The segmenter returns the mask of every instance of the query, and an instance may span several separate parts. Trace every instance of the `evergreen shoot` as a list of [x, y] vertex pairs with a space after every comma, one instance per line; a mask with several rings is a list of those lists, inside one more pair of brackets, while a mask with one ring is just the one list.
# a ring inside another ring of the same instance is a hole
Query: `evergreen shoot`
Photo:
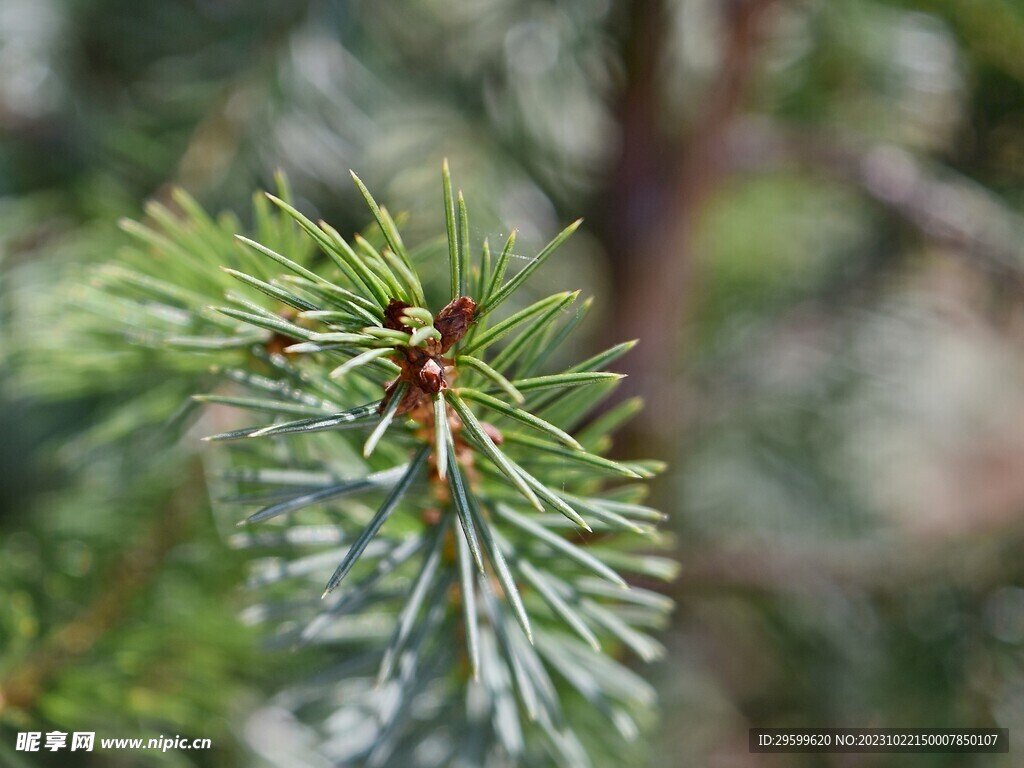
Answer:
[[171, 207], [151, 204], [148, 224], [123, 223], [138, 245], [103, 272], [85, 298], [103, 317], [104, 332], [129, 330], [140, 370], [156, 355], [174, 360], [182, 381], [205, 389], [193, 399], [208, 406], [201, 424], [218, 424], [205, 439], [224, 447], [206, 451], [211, 486], [245, 529], [230, 538], [239, 547], [267, 553], [254, 562], [251, 581], [259, 596], [245, 618], [268, 625], [277, 641], [289, 646], [316, 644], [331, 648], [338, 661], [309, 681], [283, 691], [277, 702], [313, 731], [321, 753], [335, 764], [425, 766], [588, 765], [612, 759], [638, 733], [653, 704], [653, 688], [627, 666], [629, 657], [656, 660], [663, 648], [649, 633], [662, 625], [672, 603], [649, 586], [672, 577], [673, 563], [657, 554], [661, 513], [643, 504], [645, 480], [659, 469], [657, 462], [610, 459], [611, 434], [640, 407], [632, 399], [594, 415], [622, 377], [605, 369], [633, 346], [623, 342], [561, 371], [548, 364], [591, 307], [569, 291], [525, 302], [521, 290], [580, 225], [574, 221], [518, 270], [513, 270], [514, 230], [494, 259], [488, 242], [472, 245], [466, 204], [444, 164], [441, 187], [447, 245], [407, 246], [393, 217], [352, 174], [374, 220], [368, 231], [349, 238], [298, 210], [282, 177], [275, 195], [256, 196], [252, 230], [243, 237], [234, 218], [213, 219], [180, 190]]

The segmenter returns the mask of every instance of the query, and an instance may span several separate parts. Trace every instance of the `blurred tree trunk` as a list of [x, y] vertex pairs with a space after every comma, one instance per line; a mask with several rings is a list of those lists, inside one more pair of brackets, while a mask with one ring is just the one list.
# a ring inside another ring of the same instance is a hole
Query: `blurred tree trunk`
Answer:
[[693, 227], [703, 204], [728, 175], [727, 138], [734, 123], [743, 116], [743, 107], [755, 70], [763, 23], [774, 0], [733, 0], [721, 3], [721, 67], [706, 88], [705, 105], [688, 132], [656, 123], [662, 108], [661, 68], [664, 64], [668, 11], [663, 0], [635, 0], [629, 4], [627, 30], [622, 43], [627, 76], [617, 109], [621, 133], [621, 152], [602, 203], [603, 238], [609, 250], [618, 301], [611, 314], [614, 339], [640, 338], [641, 343], [624, 361], [626, 395], [642, 394], [648, 402], [643, 418], [636, 420], [631, 440], [662, 442], [672, 435], [679, 422], [679, 383], [674, 380], [685, 342], [685, 318], [693, 287]]

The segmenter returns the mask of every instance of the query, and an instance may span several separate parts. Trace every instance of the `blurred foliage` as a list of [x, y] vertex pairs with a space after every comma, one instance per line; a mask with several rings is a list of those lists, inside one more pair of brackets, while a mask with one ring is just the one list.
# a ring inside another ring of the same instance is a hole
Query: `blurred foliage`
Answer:
[[[651, 766], [788, 765], [786, 757], [755, 759], [746, 753], [746, 727], [788, 724], [1024, 725], [1024, 597], [1019, 552], [1024, 530], [1021, 280], [1024, 171], [1024, 10], [1008, 0], [611, 0], [430, 2], [191, 3], [7, 0], [0, 12], [0, 158], [0, 394], [4, 594], [0, 668], [6, 675], [28, 651], [25, 630], [48, 636], [103, 594], [137, 522], [139, 542], [170, 500], [176, 462], [143, 471], [125, 456], [140, 453], [135, 421], [110, 426], [120, 398], [115, 351], [88, 379], [62, 376], [44, 333], [67, 297], [51, 298], [51, 275], [104, 259], [126, 242], [111, 224], [179, 181], [211, 209], [248, 210], [248, 192], [285, 167], [302, 203], [348, 232], [365, 224], [346, 172], [351, 166], [396, 209], [408, 208], [414, 241], [436, 210], [435, 171], [442, 155], [451, 157], [476, 208], [473, 236], [507, 233], [507, 224], [525, 222], [523, 254], [581, 210], [589, 215], [577, 245], [547, 267], [553, 283], [578, 285], [599, 296], [587, 346], [621, 335], [647, 307], [649, 325], [628, 382], [654, 404], [636, 441], [672, 452], [674, 472], [660, 485], [658, 505], [674, 515], [683, 574], [674, 597], [681, 603], [661, 671], [662, 736], [643, 745]], [[104, 649], [55, 671], [35, 706], [4, 712], [3, 746], [24, 721], [46, 727], [88, 707], [150, 733], [184, 713], [190, 733], [229, 730], [275, 765], [316, 764], [313, 754], [267, 752], [268, 724], [290, 728], [238, 644], [192, 643], [210, 687], [223, 680], [224, 698], [195, 704], [187, 692], [159, 697], [167, 711], [145, 709], [161, 682], [142, 677], [140, 656], [108, 677], [145, 692], [104, 707], [74, 681], [118, 657], [154, 647], [161, 624], [133, 613], [110, 627]], [[152, 578], [167, 600], [202, 582], [187, 627], [230, 619], [237, 573], [196, 501], [184, 536]], [[624, 303], [629, 272], [649, 273], [660, 295]], [[916, 757], [920, 765], [1010, 765], [1009, 758]], [[254, 688], [263, 704], [247, 724], [237, 690]], [[173, 406], [161, 380], [153, 390], [153, 422]], [[642, 354], [648, 344], [670, 365], [656, 375]], [[841, 765], [824, 755], [806, 765]], [[906, 762], [876, 755], [879, 767]]]

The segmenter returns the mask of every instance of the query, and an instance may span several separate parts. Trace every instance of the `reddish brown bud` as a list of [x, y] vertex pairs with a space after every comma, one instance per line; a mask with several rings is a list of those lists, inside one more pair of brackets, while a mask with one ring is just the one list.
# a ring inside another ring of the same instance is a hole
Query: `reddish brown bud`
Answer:
[[484, 422], [481, 425], [484, 431], [491, 439], [494, 443], [500, 445], [505, 441], [500, 430], [492, 424]]
[[438, 392], [446, 387], [443, 375], [443, 370], [436, 360], [431, 358], [426, 361], [420, 369], [418, 375], [423, 389], [428, 392], [433, 394]]
[[468, 297], [460, 297], [455, 299], [437, 313], [433, 326], [441, 333], [441, 353], [446, 352], [465, 335], [473, 321], [476, 305], [475, 301]]
[[384, 311], [384, 327], [392, 330], [396, 330], [406, 332], [411, 332], [410, 328], [401, 322], [400, 318], [403, 316], [404, 312], [410, 305], [396, 299], [391, 299]]

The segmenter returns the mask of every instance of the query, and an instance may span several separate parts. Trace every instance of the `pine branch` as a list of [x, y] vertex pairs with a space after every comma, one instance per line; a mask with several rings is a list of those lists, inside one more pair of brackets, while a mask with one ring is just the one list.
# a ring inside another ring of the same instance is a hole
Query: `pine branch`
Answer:
[[[670, 565], [646, 551], [660, 546], [653, 529], [662, 514], [639, 504], [632, 485], [607, 486], [608, 479], [644, 481], [658, 465], [607, 459], [611, 432], [637, 409], [631, 402], [579, 428], [622, 376], [602, 369], [633, 345], [622, 343], [564, 371], [543, 371], [550, 347], [567, 339], [590, 305], [567, 314], [578, 293], [555, 292], [499, 319], [498, 311], [552, 258], [581, 222], [569, 226], [507, 280], [514, 232], [492, 266], [489, 247], [472, 248], [466, 199], [454, 190], [446, 162], [441, 184], [448, 257], [448, 294], [435, 310], [428, 306], [424, 280], [391, 215], [352, 174], [379, 232], [347, 238], [325, 222], [314, 223], [293, 205], [283, 180], [277, 197], [257, 198], [254, 237], [225, 232], [190, 201], [182, 219], [154, 206], [154, 225], [124, 224], [141, 249], [121, 266], [105, 269], [101, 295], [124, 304], [126, 318], [145, 317], [146, 333], [135, 338], [172, 360], [213, 359], [220, 390], [195, 396], [200, 403], [254, 418], [210, 437], [237, 465], [218, 482], [235, 503], [259, 505], [243, 522], [270, 525], [267, 535], [248, 534], [237, 540], [246, 547], [285, 546], [291, 554], [257, 563], [257, 582], [268, 598], [257, 613], [280, 628], [283, 642], [329, 644], [361, 661], [332, 683], [349, 691], [363, 673], [379, 681], [340, 706], [376, 712], [372, 744], [349, 759], [369, 765], [407, 753], [428, 725], [410, 711], [411, 702], [433, 690], [440, 713], [492, 750], [520, 761], [546, 752], [575, 765], [595, 735], [566, 715], [559, 701], [580, 696], [624, 735], [650, 703], [649, 691], [616, 658], [623, 648], [649, 660], [661, 649], [645, 630], [660, 623], [672, 604], [629, 588], [627, 575], [669, 579]], [[125, 332], [109, 319], [103, 330]]]

